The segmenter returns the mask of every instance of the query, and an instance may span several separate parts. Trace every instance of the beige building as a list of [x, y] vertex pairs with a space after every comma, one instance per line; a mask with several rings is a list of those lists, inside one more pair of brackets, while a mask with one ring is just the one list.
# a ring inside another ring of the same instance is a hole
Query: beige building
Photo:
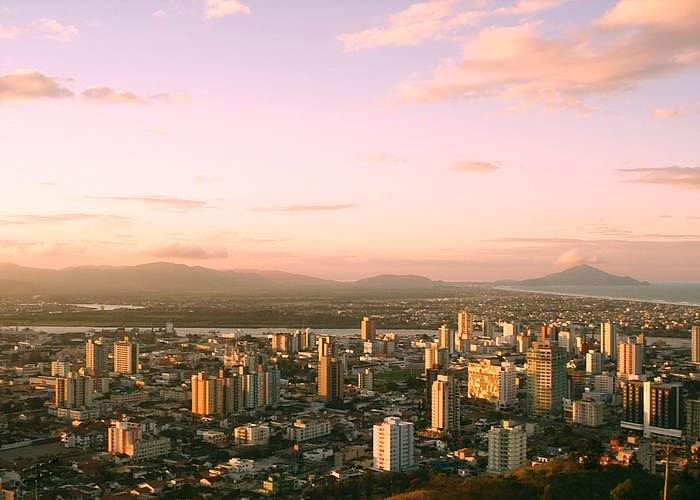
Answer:
[[511, 426], [509, 421], [503, 421], [501, 425], [491, 427], [488, 436], [488, 472], [495, 474], [505, 472], [519, 468], [527, 463], [527, 438], [526, 431], [520, 426]]
[[318, 394], [328, 402], [342, 400], [344, 391], [344, 373], [342, 360], [334, 356], [325, 355], [320, 357], [318, 373]]
[[483, 360], [478, 362], [470, 362], [468, 366], [468, 389], [467, 394], [469, 398], [483, 399], [493, 403], [499, 408], [505, 408], [514, 407], [517, 403], [516, 368], [512, 363], [487, 360]]
[[142, 428], [142, 426], [137, 423], [125, 421], [113, 421], [111, 426], [108, 430], [108, 453], [115, 455], [125, 455], [137, 460], [146, 460], [158, 457], [166, 454], [170, 452], [170, 439], [166, 437], [161, 437], [145, 433]]
[[267, 445], [270, 437], [270, 429], [268, 426], [250, 423], [243, 426], [236, 427], [233, 432], [234, 436], [234, 440], [236, 444], [245, 445]]
[[455, 350], [455, 332], [448, 327], [450, 325], [444, 324], [439, 328], [438, 335], [438, 340], [439, 348], [448, 350], [448, 353], [453, 353]]
[[82, 408], [90, 406], [93, 400], [94, 387], [93, 386], [93, 378], [70, 372], [64, 377], [60, 377], [56, 379], [56, 383], [54, 397], [54, 403], [56, 407], [63, 408]]
[[617, 324], [613, 322], [607, 322], [602, 324], [601, 323], [600, 334], [600, 339], [601, 351], [605, 358], [614, 360], [617, 359], [618, 331]]
[[457, 382], [452, 374], [438, 374], [431, 388], [431, 429], [440, 432], [451, 432], [458, 431], [460, 427], [460, 407], [459, 390]]
[[563, 408], [563, 400], [567, 394], [567, 380], [566, 365], [568, 358], [566, 352], [553, 342], [549, 340], [534, 342], [527, 355], [527, 397], [528, 412], [532, 415], [542, 416], [547, 415], [560, 415]]
[[364, 341], [368, 341], [373, 342], [376, 338], [376, 326], [375, 319], [370, 317], [364, 317], [361, 322], [361, 339]]
[[117, 373], [130, 375], [138, 373], [139, 369], [139, 364], [138, 360], [139, 356], [139, 348], [138, 344], [129, 340], [129, 337], [124, 337], [124, 340], [114, 342], [114, 372]]
[[99, 376], [108, 372], [108, 359], [107, 348], [102, 339], [89, 338], [86, 342], [85, 347], [85, 366], [86, 370], [90, 375]]
[[694, 363], [700, 363], [700, 325], [694, 325], [691, 329], [691, 361]]
[[625, 342], [620, 342], [618, 345], [617, 371], [620, 378], [632, 378], [637, 377], [643, 374], [644, 352], [644, 348], [643, 344], [639, 343], [635, 337], [631, 337]]

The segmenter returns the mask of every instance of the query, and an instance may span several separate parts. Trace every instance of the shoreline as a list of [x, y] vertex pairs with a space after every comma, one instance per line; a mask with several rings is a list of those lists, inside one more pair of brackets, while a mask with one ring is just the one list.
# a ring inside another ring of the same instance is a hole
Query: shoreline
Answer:
[[692, 307], [700, 307], [700, 303], [683, 301], [671, 301], [660, 299], [646, 299], [630, 297], [617, 297], [597, 295], [578, 293], [555, 291], [536, 290], [503, 286], [493, 287], [491, 288], [493, 289], [505, 291], [529, 293], [535, 294], [552, 295], [582, 298], [589, 298], [606, 300], [630, 302], [636, 302], [656, 304]]

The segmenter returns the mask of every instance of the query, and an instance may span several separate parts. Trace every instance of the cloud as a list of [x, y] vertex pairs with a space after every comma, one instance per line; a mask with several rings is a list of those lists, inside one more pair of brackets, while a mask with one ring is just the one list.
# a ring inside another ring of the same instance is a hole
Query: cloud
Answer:
[[[629, 91], [645, 81], [677, 73], [700, 64], [700, 3], [695, 0], [660, 0], [628, 1], [622, 0], [601, 18], [586, 26], [555, 36], [540, 22], [528, 22], [513, 26], [492, 26], [482, 29], [464, 44], [461, 56], [444, 61], [428, 75], [411, 78], [398, 85], [398, 95], [405, 102], [420, 102], [486, 98], [515, 99], [527, 104], [544, 104], [551, 107], [577, 107], [586, 111], [585, 98]], [[684, 14], [677, 16], [676, 9]]]
[[661, 107], [654, 109], [653, 114], [654, 117], [660, 119], [667, 119], [678, 118], [698, 114], [700, 114], [700, 103], [695, 103], [677, 107]]
[[113, 222], [127, 222], [132, 220], [131, 218], [110, 214], [67, 213], [60, 213], [58, 214], [38, 214], [12, 215], [0, 216], [0, 225], [16, 225], [39, 224], [55, 224], [94, 220]]
[[588, 255], [584, 253], [578, 248], [574, 248], [563, 253], [556, 259], [556, 264], [562, 266], [572, 266], [584, 264], [596, 264], [601, 262], [599, 258], [595, 255]]
[[79, 35], [79, 29], [72, 25], [65, 25], [54, 19], [43, 18], [31, 23], [34, 30], [42, 34], [47, 38], [58, 41], [64, 42], [68, 42], [70, 41]]
[[250, 14], [250, 8], [238, 0], [204, 0], [204, 16], [208, 19], [219, 18], [232, 15], [241, 14]]
[[492, 172], [499, 169], [497, 165], [487, 162], [469, 161], [455, 163], [451, 166], [451, 170], [458, 172], [466, 172], [487, 173]]
[[641, 168], [621, 169], [617, 170], [622, 174], [632, 176], [626, 182], [636, 183], [653, 184], [693, 188], [700, 188], [700, 167], [691, 167], [669, 166], [671, 167], [651, 168]]
[[207, 208], [208, 204], [204, 201], [181, 198], [152, 195], [145, 196], [88, 196], [89, 199], [97, 199], [121, 202], [132, 202], [146, 204], [163, 208], [184, 210], [185, 209], [198, 209]]
[[163, 102], [165, 103], [170, 102], [184, 103], [192, 101], [192, 96], [186, 92], [172, 92], [170, 93], [161, 93], [149, 96], [148, 98], [150, 101]]
[[177, 243], [151, 249], [145, 252], [146, 255], [159, 258], [173, 258], [193, 260], [200, 260], [223, 259], [229, 256], [228, 251], [223, 247], [219, 246], [209, 247], [205, 247], [198, 245], [184, 245]]
[[81, 93], [82, 98], [87, 100], [96, 102], [113, 103], [138, 104], [144, 104], [145, 101], [132, 92], [119, 90], [115, 90], [106, 86], [91, 86]]
[[159, 9], [153, 12], [153, 16], [160, 18], [163, 18], [167, 16], [166, 12], [162, 9]]
[[394, 164], [405, 163], [406, 160], [392, 154], [380, 152], [373, 152], [369, 153], [356, 155], [357, 160], [365, 163], [384, 164]]
[[403, 10], [389, 16], [385, 26], [367, 29], [360, 32], [341, 34], [337, 38], [348, 52], [377, 47], [415, 45], [427, 40], [442, 39], [451, 36], [461, 28], [475, 25], [484, 20], [494, 16], [513, 16], [529, 14], [559, 6], [567, 0], [520, 0], [509, 5], [491, 10], [465, 9], [460, 7], [462, 3], [458, 0], [428, 0], [428, 1], [413, 3]]
[[6, 39], [13, 39], [20, 35], [23, 31], [22, 28], [15, 26], [0, 25], [0, 40]]
[[267, 207], [256, 207], [249, 209], [254, 212], [279, 212], [288, 213], [311, 212], [329, 212], [350, 209], [360, 206], [357, 204], [347, 203], [345, 204], [320, 204], [298, 205], [275, 206]]
[[415, 3], [390, 17], [386, 26], [381, 28], [373, 28], [355, 33], [340, 34], [337, 38], [343, 44], [346, 51], [355, 51], [368, 48], [386, 46], [399, 46], [414, 45], [422, 41], [432, 39], [461, 26], [474, 23], [479, 18], [480, 14], [475, 12], [467, 12], [456, 14], [453, 7], [458, 3], [454, 0], [434, 0]]
[[10, 73], [0, 74], [0, 104], [20, 102], [31, 100], [46, 98], [55, 99], [61, 99], [73, 97], [73, 92], [62, 85], [58, 78], [46, 75], [38, 71], [30, 69], [20, 69]]

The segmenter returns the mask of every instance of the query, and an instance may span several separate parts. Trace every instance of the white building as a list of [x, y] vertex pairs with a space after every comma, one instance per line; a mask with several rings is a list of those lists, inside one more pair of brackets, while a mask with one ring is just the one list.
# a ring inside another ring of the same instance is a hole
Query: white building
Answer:
[[287, 429], [287, 438], [292, 441], [301, 442], [316, 439], [320, 437], [326, 436], [331, 433], [331, 423], [327, 420], [315, 420], [297, 419], [292, 426]]
[[511, 427], [510, 421], [503, 421], [501, 426], [492, 426], [488, 435], [488, 471], [491, 473], [500, 473], [519, 468], [525, 464], [527, 460], [527, 435], [525, 430], [520, 426]]
[[618, 339], [617, 324], [613, 322], [607, 322], [602, 324], [601, 323], [600, 338], [601, 350], [606, 358], [615, 360], [617, 357], [617, 349]]
[[590, 374], [597, 375], [602, 373], [603, 365], [603, 353], [596, 351], [590, 351], [586, 353], [586, 373]]
[[603, 423], [603, 403], [598, 401], [588, 400], [577, 400], [572, 403], [572, 417], [573, 423], [589, 427], [600, 427]]
[[373, 426], [373, 460], [374, 468], [386, 471], [398, 471], [407, 469], [413, 467], [414, 463], [414, 423], [403, 421], [397, 417], [386, 417], [382, 423]]
[[270, 429], [268, 426], [256, 424], [245, 424], [247, 425], [236, 427], [234, 430], [234, 439], [236, 444], [249, 445], [266, 445], [269, 443], [270, 433]]

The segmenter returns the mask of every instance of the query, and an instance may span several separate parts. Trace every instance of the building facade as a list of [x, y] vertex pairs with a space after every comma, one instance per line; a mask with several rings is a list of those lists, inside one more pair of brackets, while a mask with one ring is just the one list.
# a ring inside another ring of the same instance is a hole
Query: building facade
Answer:
[[397, 417], [386, 417], [382, 423], [373, 426], [373, 464], [375, 469], [387, 471], [399, 471], [408, 469], [414, 466], [414, 423], [403, 421]]

